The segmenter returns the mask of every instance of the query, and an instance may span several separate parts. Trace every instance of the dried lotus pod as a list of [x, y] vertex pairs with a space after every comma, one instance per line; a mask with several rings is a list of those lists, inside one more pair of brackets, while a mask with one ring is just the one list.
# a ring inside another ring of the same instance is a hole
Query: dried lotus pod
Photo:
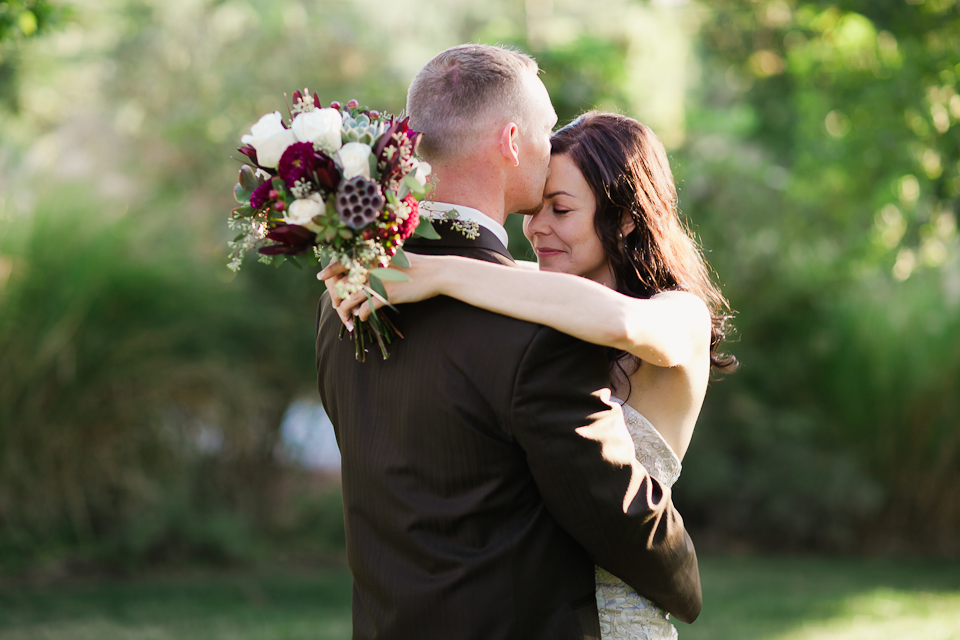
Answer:
[[362, 176], [356, 176], [341, 183], [336, 198], [336, 207], [340, 218], [348, 226], [356, 230], [362, 229], [378, 218], [385, 203], [378, 184]]

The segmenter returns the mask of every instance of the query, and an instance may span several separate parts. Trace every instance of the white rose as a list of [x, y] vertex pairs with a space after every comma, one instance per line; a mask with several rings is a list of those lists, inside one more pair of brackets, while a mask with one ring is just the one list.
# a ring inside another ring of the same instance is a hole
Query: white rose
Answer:
[[349, 179], [359, 175], [369, 179], [370, 175], [369, 159], [372, 152], [370, 146], [359, 142], [350, 142], [343, 145], [337, 154], [337, 159], [343, 171], [344, 179]]
[[262, 167], [276, 168], [283, 153], [289, 145], [297, 141], [292, 131], [284, 128], [282, 124], [282, 116], [278, 111], [265, 115], [255, 124], [251, 128], [251, 134], [242, 136], [241, 142], [253, 146], [257, 153], [257, 161]]
[[284, 216], [284, 222], [289, 224], [302, 226], [314, 232], [320, 232], [320, 227], [313, 222], [313, 218], [325, 212], [325, 204], [319, 194], [312, 194], [309, 198], [299, 199], [290, 204]]
[[430, 164], [424, 161], [420, 161], [417, 165], [414, 176], [414, 178], [421, 186], [425, 185], [432, 168]]
[[253, 144], [255, 140], [262, 139], [283, 131], [282, 118], [281, 114], [278, 112], [269, 113], [261, 117], [260, 120], [251, 127], [251, 135], [245, 135], [240, 140], [245, 144]]
[[342, 117], [339, 111], [331, 108], [324, 108], [298, 114], [293, 120], [291, 128], [299, 142], [319, 143], [328, 153], [335, 153], [341, 146], [342, 142], [341, 137]]

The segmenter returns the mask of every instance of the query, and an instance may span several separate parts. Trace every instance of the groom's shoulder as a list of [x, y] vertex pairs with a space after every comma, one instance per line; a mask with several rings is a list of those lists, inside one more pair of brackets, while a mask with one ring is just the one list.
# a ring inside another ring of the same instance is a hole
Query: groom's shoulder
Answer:
[[[518, 373], [525, 363], [572, 361], [584, 368], [596, 371], [606, 371], [607, 361], [604, 348], [581, 340], [546, 326], [514, 318], [482, 309], [445, 296], [440, 296], [419, 302], [400, 305], [389, 316], [403, 337], [390, 347], [392, 353], [414, 350], [436, 356], [477, 363], [483, 361], [497, 362], [508, 370], [512, 369]], [[318, 304], [317, 317], [317, 333], [318, 345], [326, 334], [326, 341], [340, 342], [340, 322], [330, 303], [328, 294], [324, 292]]]

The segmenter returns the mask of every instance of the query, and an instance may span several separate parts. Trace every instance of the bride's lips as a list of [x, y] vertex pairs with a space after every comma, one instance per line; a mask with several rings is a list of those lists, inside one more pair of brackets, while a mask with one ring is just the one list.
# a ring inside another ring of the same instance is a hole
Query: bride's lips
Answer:
[[546, 258], [553, 257], [559, 255], [563, 253], [561, 250], [548, 247], [539, 247], [534, 250], [539, 258]]

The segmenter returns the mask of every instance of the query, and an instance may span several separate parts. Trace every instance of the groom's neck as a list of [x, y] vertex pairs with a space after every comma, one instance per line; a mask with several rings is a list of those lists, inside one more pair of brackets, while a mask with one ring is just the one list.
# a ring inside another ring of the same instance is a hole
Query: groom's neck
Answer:
[[477, 209], [502, 225], [506, 218], [505, 196], [501, 176], [478, 167], [441, 166], [434, 168], [433, 172], [437, 180], [435, 189], [429, 197], [434, 201], [461, 205]]

